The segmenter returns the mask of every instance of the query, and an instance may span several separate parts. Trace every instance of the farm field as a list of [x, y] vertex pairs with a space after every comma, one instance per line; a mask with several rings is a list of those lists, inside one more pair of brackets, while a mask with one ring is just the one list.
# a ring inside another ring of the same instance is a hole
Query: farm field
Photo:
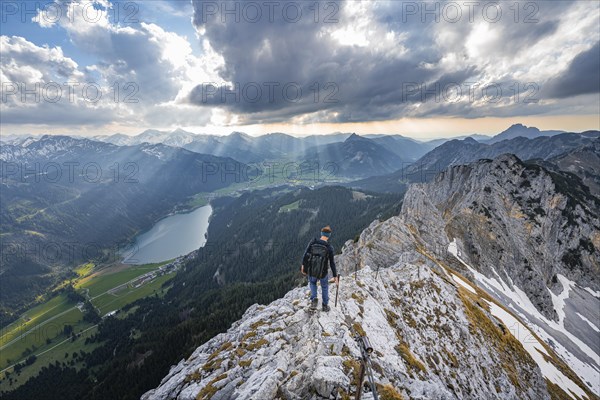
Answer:
[[[0, 333], [0, 390], [7, 390], [23, 383], [39, 372], [41, 368], [57, 361], [78, 368], [82, 367], [72, 353], [91, 352], [99, 343], [85, 343], [86, 339], [95, 333], [97, 325], [84, 321], [84, 312], [77, 302], [69, 299], [66, 294], [61, 293], [27, 311], [16, 321], [4, 328]], [[89, 300], [101, 317], [112, 311], [118, 310], [126, 305], [149, 295], [161, 295], [169, 288], [162, 288], [163, 284], [174, 276], [175, 269], [170, 270], [161, 275], [158, 270], [162, 266], [168, 264], [173, 260], [161, 263], [140, 265], [129, 265], [119, 264], [97, 268], [92, 264], [85, 264], [74, 270], [80, 277], [72, 282], [74, 289]], [[15, 372], [15, 365], [22, 362], [35, 355], [35, 362]], [[73, 335], [65, 331], [65, 326], [71, 326]], [[143, 275], [154, 272], [147, 277]]]

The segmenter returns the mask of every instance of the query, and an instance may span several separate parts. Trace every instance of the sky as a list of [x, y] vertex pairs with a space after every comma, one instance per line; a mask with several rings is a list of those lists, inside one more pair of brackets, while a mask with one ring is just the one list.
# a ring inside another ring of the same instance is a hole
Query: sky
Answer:
[[576, 131], [600, 128], [600, 1], [532, 1], [514, 2], [464, 1], [424, 2], [402, 1], [209, 1], [167, 0], [139, 1], [81, 0], [1, 1], [0, 65], [1, 99], [0, 134], [136, 134], [146, 129], [184, 129], [199, 133], [224, 134], [239, 130], [254, 135], [277, 131], [301, 135], [336, 132], [395, 133], [421, 138], [498, 133], [516, 122], [545, 129]]

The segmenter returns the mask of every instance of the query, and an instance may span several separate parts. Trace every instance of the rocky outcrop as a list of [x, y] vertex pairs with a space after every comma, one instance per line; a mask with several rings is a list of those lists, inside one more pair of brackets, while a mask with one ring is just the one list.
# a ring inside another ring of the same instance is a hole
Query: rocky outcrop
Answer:
[[556, 165], [562, 170], [570, 172], [582, 179], [583, 183], [589, 187], [592, 194], [596, 196], [600, 196], [600, 137], [591, 143], [580, 147], [574, 150], [570, 151], [548, 160], [551, 163]]
[[[355, 338], [358, 333], [364, 333], [370, 338], [374, 351], [372, 356], [375, 380], [380, 388], [387, 387], [406, 398], [419, 399], [479, 399], [483, 398], [512, 399], [550, 399], [544, 380], [535, 364], [514, 340], [511, 352], [500, 352], [501, 341], [490, 340], [490, 333], [508, 338], [496, 320], [450, 280], [441, 269], [425, 256], [421, 256], [415, 264], [400, 262], [377, 273], [367, 266], [359, 271], [356, 278], [348, 277], [342, 283], [338, 303], [329, 313], [307, 314], [307, 288], [294, 289], [283, 298], [265, 306], [254, 305], [226, 333], [219, 335], [200, 347], [187, 359], [174, 366], [158, 387], [142, 396], [144, 400], [171, 399], [314, 399], [345, 398], [356, 391], [359, 351]], [[481, 324], [471, 314], [473, 307], [489, 319], [487, 325]], [[526, 388], [517, 383], [524, 378], [528, 382]]]
[[504, 282], [512, 282], [524, 291], [541, 313], [550, 319], [557, 318], [548, 288], [554, 286], [558, 273], [584, 287], [588, 287], [595, 291], [600, 289], [600, 200], [590, 195], [576, 177], [550, 172], [537, 165], [523, 163], [513, 155], [504, 155], [492, 160], [482, 160], [472, 164], [453, 167], [438, 175], [432, 183], [412, 185], [405, 198], [402, 212], [407, 222], [417, 230], [424, 246], [434, 252], [445, 251], [448, 242], [455, 238], [459, 241], [464, 257], [486, 276], [495, 277], [497, 273]]

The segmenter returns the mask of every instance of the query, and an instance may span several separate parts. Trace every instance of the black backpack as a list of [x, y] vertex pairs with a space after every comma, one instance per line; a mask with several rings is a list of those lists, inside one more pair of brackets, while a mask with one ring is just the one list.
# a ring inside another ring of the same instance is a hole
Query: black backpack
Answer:
[[317, 242], [313, 242], [310, 247], [308, 261], [308, 265], [307, 272], [308, 276], [315, 277], [320, 279], [327, 276], [328, 262], [328, 246]]

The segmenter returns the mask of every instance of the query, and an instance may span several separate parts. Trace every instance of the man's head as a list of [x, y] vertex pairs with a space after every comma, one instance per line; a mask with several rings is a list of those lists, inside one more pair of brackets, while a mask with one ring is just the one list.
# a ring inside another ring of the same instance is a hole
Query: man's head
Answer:
[[328, 240], [330, 236], [332, 231], [330, 226], [328, 225], [321, 229], [321, 239], [324, 240]]

